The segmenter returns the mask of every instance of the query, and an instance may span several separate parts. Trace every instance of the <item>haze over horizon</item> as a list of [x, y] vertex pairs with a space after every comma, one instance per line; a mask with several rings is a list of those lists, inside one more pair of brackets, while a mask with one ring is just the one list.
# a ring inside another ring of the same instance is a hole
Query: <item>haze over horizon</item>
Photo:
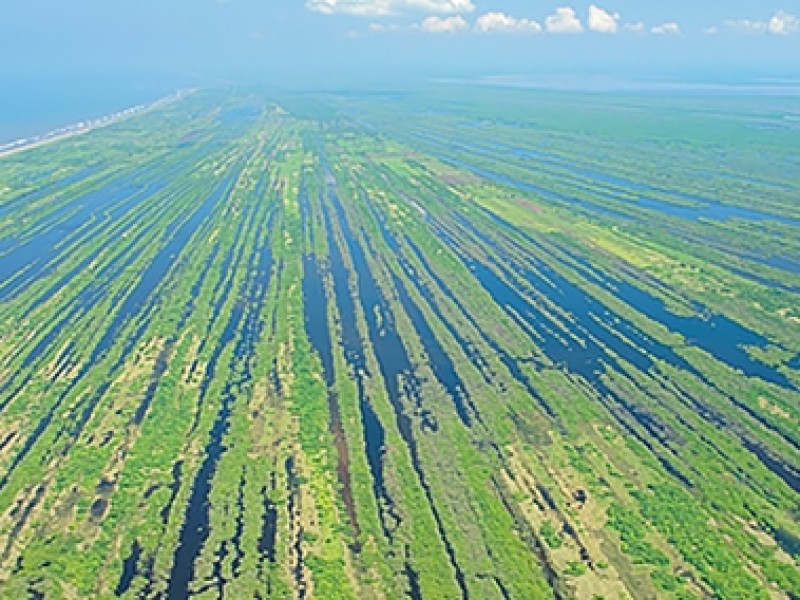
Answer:
[[258, 0], [179, 0], [168, 3], [152, 0], [126, 4], [84, 0], [67, 3], [40, 0], [6, 6], [0, 25], [0, 69], [12, 78], [104, 77], [111, 73], [153, 78], [154, 73], [184, 80], [250, 80], [311, 86], [361, 79], [383, 82], [407, 78], [509, 74], [562, 74], [644, 78], [676, 76], [705, 80], [800, 76], [796, 58], [800, 50], [800, 2], [794, 0], [767, 1], [741, 0], [704, 6], [685, 0], [669, 3], [642, 3], [631, 0], [532, 3], [519, 0], [310, 0], [273, 6]]

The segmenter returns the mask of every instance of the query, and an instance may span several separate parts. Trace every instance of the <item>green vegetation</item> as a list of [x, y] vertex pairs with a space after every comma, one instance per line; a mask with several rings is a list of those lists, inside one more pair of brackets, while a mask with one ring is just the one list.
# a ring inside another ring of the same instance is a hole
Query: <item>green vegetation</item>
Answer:
[[444, 86], [383, 98], [327, 94], [274, 97], [201, 91], [94, 131], [0, 157], [0, 597], [453, 598], [774, 598], [800, 596], [800, 432], [800, 216], [795, 131], [780, 125], [784, 99], [737, 100], [732, 107], [721, 98], [592, 97], [525, 91]]

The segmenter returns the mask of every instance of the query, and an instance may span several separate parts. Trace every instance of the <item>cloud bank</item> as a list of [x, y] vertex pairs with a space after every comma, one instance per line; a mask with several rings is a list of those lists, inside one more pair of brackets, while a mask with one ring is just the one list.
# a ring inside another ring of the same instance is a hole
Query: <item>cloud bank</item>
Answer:
[[786, 35], [800, 31], [800, 22], [797, 17], [784, 11], [779, 11], [768, 21], [767, 28], [769, 32], [775, 35]]
[[[325, 15], [342, 14], [361, 16], [395, 17], [414, 12], [421, 12], [429, 16], [412, 26], [393, 23], [372, 23], [368, 29], [372, 33], [413, 29], [433, 33], [449, 33], [472, 28], [475, 33], [538, 33], [542, 31], [552, 34], [578, 34], [588, 31], [603, 34], [616, 34], [621, 31], [642, 36], [648, 33], [658, 36], [680, 36], [683, 32], [677, 21], [668, 21], [649, 27], [642, 21], [622, 23], [620, 13], [607, 10], [593, 3], [589, 5], [585, 23], [572, 6], [560, 6], [545, 18], [543, 24], [533, 19], [516, 17], [500, 11], [490, 11], [477, 16], [472, 25], [462, 16], [477, 10], [473, 0], [306, 0], [306, 8]], [[796, 15], [780, 9], [767, 20], [729, 19], [701, 30], [707, 35], [715, 35], [726, 30], [747, 34], [770, 34], [776, 36], [786, 36], [800, 32], [800, 18]], [[230, 0], [215, 0], [221, 2]]]
[[440, 33], [453, 33], [462, 30], [467, 29], [469, 25], [462, 16], [458, 15], [444, 18], [436, 16], [431, 16], [426, 18], [419, 24], [419, 28], [425, 32], [437, 34]]
[[471, 0], [307, 0], [306, 5], [310, 10], [324, 14], [347, 14], [359, 16], [376, 16], [398, 14], [409, 11], [415, 11], [439, 14], [452, 14], [475, 11], [475, 6]]
[[747, 19], [742, 19], [738, 20], [726, 20], [723, 24], [727, 29], [743, 33], [756, 34], [766, 33], [767, 29], [767, 23], [763, 21], [754, 21]]
[[800, 32], [800, 20], [797, 16], [782, 10], [775, 13], [768, 21], [747, 19], [727, 20], [723, 22], [724, 29], [731, 31], [748, 34], [763, 34], [767, 33], [779, 36], [784, 36]]
[[681, 35], [681, 29], [679, 25], [675, 22], [665, 22], [665, 23], [655, 26], [651, 29], [651, 33], [655, 35]]
[[548, 33], [565, 34], [575, 34], [583, 32], [583, 26], [574, 9], [570, 7], [560, 7], [555, 10], [555, 13], [546, 17], [545, 22], [545, 27]]
[[619, 13], [610, 13], [593, 4], [589, 6], [588, 23], [589, 29], [595, 32], [609, 34], [613, 34], [617, 33], [620, 16]]
[[632, 23], [626, 23], [623, 27], [624, 30], [635, 34], [642, 35], [646, 34], [646, 27], [643, 21], [639, 21]]
[[475, 26], [476, 31], [483, 33], [496, 32], [524, 32], [537, 33], [541, 31], [542, 27], [538, 22], [527, 19], [519, 19], [500, 12], [492, 12], [481, 15], [477, 20]]

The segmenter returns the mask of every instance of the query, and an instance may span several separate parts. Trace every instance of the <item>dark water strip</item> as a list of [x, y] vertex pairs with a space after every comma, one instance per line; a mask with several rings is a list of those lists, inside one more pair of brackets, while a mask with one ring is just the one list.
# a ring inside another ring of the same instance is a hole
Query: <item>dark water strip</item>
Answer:
[[122, 573], [114, 593], [118, 598], [128, 591], [130, 587], [137, 570], [137, 566], [142, 553], [142, 548], [136, 539], [131, 546], [131, 551], [129, 555], [123, 562]]
[[156, 287], [163, 279], [174, 263], [175, 258], [186, 245], [191, 236], [196, 232], [201, 222], [209, 216], [214, 208], [232, 189], [237, 174], [234, 173], [221, 182], [193, 215], [175, 230], [169, 230], [164, 234], [168, 242], [159, 252], [143, 273], [138, 284], [127, 296], [108, 329], [93, 353], [89, 363], [94, 363], [118, 335], [119, 330], [127, 319], [140, 311]]
[[16, 204], [32, 203], [42, 199], [49, 194], [60, 190], [64, 191], [71, 185], [86, 179], [100, 170], [101, 165], [93, 165], [79, 170], [72, 174], [66, 177], [51, 181], [44, 185], [24, 193], [0, 205], [0, 217], [3, 217]]
[[262, 518], [262, 524], [261, 533], [258, 543], [258, 551], [263, 556], [271, 563], [276, 563], [275, 545], [276, 539], [278, 515], [276, 506], [268, 496], [266, 487], [263, 487], [262, 492], [264, 500], [264, 512]]
[[[303, 600], [307, 594], [307, 586], [304, 575], [304, 563], [303, 540], [304, 530], [301, 523], [297, 526], [295, 537], [290, 549], [295, 555], [295, 565], [291, 568], [298, 600]], [[289, 523], [293, 525], [298, 523], [301, 509], [299, 505], [300, 500], [297, 477], [293, 457], [288, 457], [285, 462], [285, 468], [287, 483], [287, 514]]]
[[241, 544], [244, 531], [244, 499], [246, 480], [246, 475], [245, 468], [243, 468], [239, 484], [236, 502], [236, 506], [237, 514], [235, 520], [235, 527], [234, 534], [231, 540], [231, 544], [234, 550], [235, 555], [231, 564], [232, 576], [234, 580], [241, 576], [241, 567], [244, 557], [244, 553]]
[[[704, 316], [680, 316], [667, 311], [665, 302], [624, 281], [604, 276], [605, 287], [637, 311], [660, 323], [671, 331], [679, 333], [685, 338], [687, 344], [697, 346], [731, 367], [740, 370], [749, 376], [755, 376], [785, 388], [795, 388], [784, 374], [774, 368], [754, 359], [742, 348], [747, 345], [764, 349], [769, 343], [766, 338], [748, 329], [723, 315], [710, 313], [705, 307], [696, 304], [695, 309]], [[547, 277], [558, 281], [557, 287], [572, 292], [562, 293], [560, 297], [569, 299], [578, 297], [582, 294], [575, 285], [545, 266]], [[659, 349], [648, 343], [654, 354], [680, 368], [687, 369], [686, 361], [681, 359], [682, 365], [675, 362], [675, 353], [663, 346]], [[515, 231], [526, 239], [530, 239], [529, 235], [498, 216], [485, 211], [492, 221], [507, 230]], [[665, 356], [667, 351], [673, 354], [673, 359]]]
[[[32, 239], [15, 246], [0, 259], [0, 281], [7, 282], [0, 287], [0, 298], [5, 298], [21, 291], [24, 286], [28, 285], [56, 266], [52, 261], [62, 254], [62, 246], [72, 233], [102, 225], [102, 221], [92, 224], [92, 219], [102, 214], [102, 220], [117, 218], [125, 212], [148, 198], [153, 196], [166, 187], [168, 179], [163, 176], [147, 183], [135, 184], [131, 180], [141, 178], [143, 174], [138, 171], [125, 176], [107, 186], [90, 192], [71, 201], [62, 211], [66, 218], [50, 229], [42, 231]], [[71, 211], [67, 217], [67, 208]]]
[[350, 524], [354, 531], [354, 539], [359, 539], [360, 530], [355, 507], [349, 467], [349, 450], [342, 424], [337, 395], [334, 389], [335, 381], [335, 374], [333, 370], [333, 358], [328, 319], [327, 297], [314, 254], [304, 256], [303, 292], [305, 324], [306, 334], [316, 352], [321, 358], [324, 379], [326, 383], [327, 400], [329, 413], [329, 429], [333, 437], [337, 452], [337, 474], [342, 490], [342, 497]]
[[514, 178], [492, 170], [474, 165], [463, 160], [463, 154], [458, 159], [438, 152], [432, 155], [444, 163], [461, 170], [470, 172], [481, 178], [526, 192], [568, 208], [578, 207], [622, 222], [633, 220], [633, 216], [598, 203], [583, 199], [568, 196], [562, 193], [530, 183], [521, 181]]
[[[487, 267], [468, 258], [464, 258], [483, 284], [500, 305], [513, 307], [511, 316], [526, 315], [533, 316], [534, 312], [526, 300], [521, 297]], [[587, 303], [594, 302], [572, 284], [551, 269], [540, 264], [540, 268], [552, 282], [548, 284], [561, 292], [561, 301], [556, 303], [566, 308], [574, 315], [581, 326], [587, 322], [586, 315], [593, 316], [587, 309]], [[580, 374], [606, 396], [611, 395], [597, 376], [603, 371], [603, 363], [614, 366], [616, 361], [609, 356], [604, 356], [604, 351], [590, 338], [582, 338], [585, 344], [584, 350], [591, 350], [588, 360], [566, 361], [569, 369]], [[703, 375], [670, 348], [645, 337], [646, 347], [656, 355], [679, 369], [692, 373], [716, 389]], [[617, 402], [622, 405], [629, 414], [656, 439], [663, 438], [663, 431], [650, 415], [641, 411], [618, 396], [613, 395]], [[774, 473], [792, 487], [796, 485], [796, 477], [791, 471], [781, 467], [781, 462], [770, 458], [763, 452], [757, 452], [752, 448], [748, 448]], [[691, 483], [667, 461], [655, 452], [648, 442], [640, 438], [667, 470], [689, 487]], [[608, 327], [623, 328], [628, 333], [639, 331], [623, 319], [616, 319], [614, 323], [609, 322]], [[558, 356], [559, 347], [551, 341], [544, 344], [545, 352], [552, 358]], [[545, 294], [543, 279], [528, 275], [528, 282]], [[601, 310], [595, 311], [593, 320], [610, 312], [601, 305]], [[512, 275], [498, 263], [496, 267], [508, 277]], [[503, 264], [511, 264], [511, 258], [503, 254]], [[740, 327], [724, 317], [720, 317], [732, 326]], [[610, 338], [600, 336], [607, 344]], [[757, 415], [752, 416], [763, 423]], [[744, 407], [734, 400], [738, 407]]]
[[[227, 179], [204, 202], [185, 223], [174, 231], [166, 246], [158, 253], [144, 273], [136, 287], [129, 294], [100, 340], [78, 374], [41, 419], [18, 453], [14, 456], [6, 472], [0, 480], [0, 490], [6, 485], [10, 476], [33, 447], [41, 435], [51, 422], [64, 400], [88, 371], [95, 366], [102, 356], [116, 340], [123, 323], [141, 309], [145, 301], [152, 293], [169, 269], [175, 256], [186, 244], [192, 234], [221, 198], [229, 183]], [[88, 419], [102, 396], [110, 385], [108, 380], [99, 386], [82, 412], [79, 422], [73, 429], [73, 433], [77, 434]], [[120, 365], [127, 353], [123, 352], [116, 363]], [[137, 336], [128, 341], [128, 347], [132, 344]], [[144, 329], [141, 325], [139, 332]]]
[[[33, 238], [14, 247], [12, 252], [0, 257], [0, 272], [6, 262], [17, 266], [14, 281], [0, 287], [0, 297], [14, 293], [21, 293], [23, 287], [35, 281], [40, 277], [55, 270], [68, 261], [72, 264], [71, 253], [65, 250], [68, 244], [74, 249], [81, 243], [92, 243], [98, 229], [108, 222], [118, 221], [122, 216], [168, 187], [173, 187], [172, 198], [177, 197], [179, 191], [174, 184], [191, 165], [194, 155], [189, 154], [177, 159], [165, 169], [162, 161], [152, 161], [146, 165], [125, 173], [113, 173], [95, 188], [68, 199], [53, 214], [48, 216], [49, 227], [39, 228]], [[132, 216], [139, 221], [145, 217], [141, 214]], [[163, 198], [167, 204], [173, 199]], [[99, 248], [93, 253], [98, 254], [103, 248]]]
[[472, 427], [472, 420], [466, 404], [468, 400], [468, 392], [456, 371], [454, 364], [437, 339], [433, 331], [428, 324], [421, 310], [414, 304], [404, 286], [397, 276], [393, 275], [392, 279], [402, 305], [417, 330], [426, 352], [430, 366], [438, 380], [444, 387], [453, 400], [459, 418], [465, 427]]
[[[445, 389], [452, 399], [460, 420], [468, 428], [472, 426], [472, 417], [468, 409], [475, 409], [467, 389], [457, 372], [453, 362], [437, 338], [421, 309], [414, 303], [400, 278], [392, 273], [392, 280], [402, 306], [417, 331], [428, 358], [428, 363], [438, 381]], [[391, 251], [393, 255], [413, 281], [414, 276], [410, 266], [404, 258], [401, 248], [392, 234], [388, 231], [385, 220], [373, 207], [366, 193], [362, 191], [362, 198], [379, 227], [384, 241]]]
[[[796, 227], [800, 225], [800, 221], [793, 218], [761, 211], [757, 209], [733, 204], [725, 204], [712, 199], [676, 190], [636, 183], [591, 170], [578, 168], [571, 164], [565, 164], [561, 167], [570, 175], [576, 175], [592, 179], [585, 184], [577, 181], [569, 182], [579, 190], [590, 185], [595, 193], [608, 197], [611, 201], [625, 203], [631, 208], [642, 208], [651, 210], [659, 214], [695, 222], [705, 219], [719, 221], [739, 219], [755, 222], [777, 222]], [[442, 160], [485, 178], [523, 189], [550, 199], [579, 205], [590, 210], [610, 216], [615, 212], [619, 218], [632, 219], [633, 215], [618, 212], [613, 209], [594, 202], [572, 198], [546, 188], [526, 183], [474, 164], [475, 158], [495, 162], [498, 155], [520, 157], [540, 164], [549, 162], [543, 159], [543, 154], [535, 151], [492, 148], [488, 151], [467, 143], [458, 144], [459, 150], [456, 160], [451, 142], [445, 148], [440, 139], [416, 133], [416, 138], [433, 145], [441, 152], [447, 152], [447, 156], [438, 156]], [[662, 194], [673, 197], [683, 202], [690, 202], [692, 206], [674, 203], [643, 194]], [[618, 196], [620, 186], [626, 188], [627, 193], [636, 194], [636, 200]], [[513, 165], [520, 169], [531, 171], [530, 164], [517, 161]], [[596, 183], [606, 184], [602, 190]], [[559, 174], [548, 173], [551, 177]]]
[[[251, 253], [247, 274], [257, 272], [242, 282], [241, 300], [236, 302], [218, 344], [218, 352], [236, 339], [232, 358], [231, 373], [241, 372], [241, 378], [227, 382], [223, 391], [220, 409], [212, 427], [203, 462], [194, 479], [168, 583], [167, 596], [170, 600], [184, 599], [194, 578], [194, 564], [210, 533], [210, 510], [209, 499], [212, 483], [219, 461], [226, 449], [224, 442], [236, 397], [236, 388], [250, 379], [250, 364], [255, 354], [255, 349], [263, 330], [263, 322], [260, 317], [260, 312], [266, 298], [272, 272], [272, 257], [269, 244], [265, 242], [261, 249]], [[222, 579], [217, 584], [223, 585]]]
[[363, 377], [369, 377], [364, 349], [357, 325], [356, 308], [349, 284], [349, 273], [335, 236], [327, 211], [323, 209], [322, 216], [328, 242], [330, 264], [339, 319], [341, 340], [346, 360], [351, 369], [356, 383], [362, 420], [363, 434], [367, 458], [373, 483], [373, 491], [380, 513], [380, 520], [384, 535], [390, 541], [394, 532], [402, 521], [394, 509], [394, 502], [385, 486], [383, 467], [383, 455], [385, 448], [385, 432], [367, 397]]
[[[73, 324], [80, 314], [87, 313], [106, 292], [108, 285], [146, 249], [139, 243], [147, 231], [143, 228], [137, 236], [104, 267], [95, 273], [92, 283], [80, 291], [67, 307], [54, 318], [60, 319], [55, 323], [43, 325], [42, 329], [46, 329], [47, 333], [24, 357], [15, 375], [24, 371], [48, 349], [66, 326]], [[40, 297], [22, 313], [21, 319], [28, 318], [33, 310], [74, 277], [81, 273], [102, 249], [98, 249], [96, 253], [89, 256], [62, 278], [61, 281]], [[13, 381], [13, 377], [0, 384], [0, 393], [9, 387]], [[9, 397], [13, 397], [27, 382], [29, 375], [22, 384]], [[113, 304], [121, 303], [123, 299], [119, 298]]]
[[173, 464], [171, 473], [172, 481], [169, 487], [170, 491], [170, 498], [159, 513], [163, 524], [167, 525], [182, 482], [183, 460], [178, 460]]
[[[631, 339], [635, 340], [641, 348], [645, 348], [678, 369], [692, 374], [721, 395], [726, 396], [734, 405], [766, 428], [776, 433], [794, 447], [798, 447], [798, 441], [792, 434], [773, 425], [748, 406], [722, 390], [672, 349], [662, 344], [657, 344], [626, 320], [617, 318], [613, 320], [611, 311], [604, 309], [592, 316], [611, 330], [622, 331]], [[696, 327], [709, 328], [709, 320], [705, 317], [679, 317], [667, 311], [665, 303], [625, 282], [595, 272], [584, 258], [573, 256], [569, 249], [561, 248], [562, 252], [573, 258], [575, 269], [617, 297], [622, 287], [645, 297], [647, 302], [636, 302], [632, 306], [640, 309], [647, 308], [644, 313], [654, 320], [660, 320], [668, 328], [678, 329], [685, 336], [690, 333], [680, 322], [690, 322]], [[720, 319], [725, 323], [724, 332], [726, 337], [748, 341], [752, 345], [765, 346], [767, 340], [721, 315], [713, 315], [712, 319]], [[692, 398], [691, 403], [695, 408], [696, 412], [718, 427], [724, 421], [726, 427], [732, 427], [714, 410], [698, 399]], [[533, 261], [537, 268], [547, 274], [547, 277], [565, 289], [572, 285], [540, 261]], [[764, 460], [764, 454], [754, 453], [761, 462], [791, 486], [792, 478], [786, 476], [787, 471], [774, 468], [777, 463]], [[729, 364], [734, 361], [730, 355], [761, 366], [741, 348], [727, 349]], [[488, 214], [497, 231], [508, 231], [514, 228], [498, 217]], [[713, 325], [711, 331], [707, 330], [700, 339], [701, 343], [708, 339], [712, 343], [719, 344], [719, 340], [714, 339]], [[525, 232], [519, 231], [520, 235], [538, 248], [537, 243]], [[496, 250], [499, 246], [492, 241], [486, 241]], [[525, 270], [517, 268], [515, 272], [525, 274]], [[723, 356], [715, 355], [716, 359], [725, 361]], [[659, 282], [653, 280], [652, 285], [661, 286]], [[693, 344], [696, 340], [689, 339], [686, 343]], [[707, 345], [704, 349], [714, 355]], [[660, 312], [656, 316], [654, 306]], [[667, 319], [678, 322], [666, 323]], [[672, 293], [667, 288], [664, 293]], [[626, 301], [623, 293], [621, 300]], [[703, 308], [695, 306], [698, 310]]]
[[[93, 248], [76, 264], [73, 258], [73, 254], [80, 252], [80, 244], [89, 245], [93, 244], [97, 235], [94, 229], [87, 229], [82, 235], [82, 239], [74, 241], [69, 249], [63, 249], [47, 264], [47, 271], [40, 274], [44, 275], [72, 265], [56, 282], [43, 291], [28, 305], [23, 314], [25, 318], [51, 298], [78, 276], [87, 272], [88, 267], [102, 255], [106, 265], [95, 267], [89, 289], [98, 289], [102, 286], [106, 287], [139, 258], [147, 249], [147, 245], [141, 242], [149, 236], [152, 237], [152, 230], [147, 227], [140, 227], [144, 223], [153, 223], [169, 217], [170, 209], [179, 194], [173, 193], [162, 197], [155, 206], [147, 206], [145, 202], [139, 202], [140, 210], [131, 210], [123, 219], [107, 211], [104, 213], [114, 219], [110, 234], [116, 237], [127, 236], [138, 226], [139, 231], [129, 240], [125, 248], [120, 249], [116, 256], [103, 256], [109, 247], [101, 244]], [[126, 202], [122, 208], [133, 208], [133, 198], [130, 204]], [[84, 299], [89, 292], [85, 288], [80, 297]], [[83, 301], [84, 306], [88, 308], [89, 304]], [[156, 193], [151, 191], [149, 197]], [[143, 196], [142, 200], [149, 199]]]
[[170, 358], [175, 341], [174, 338], [167, 340], [156, 359], [151, 378], [143, 398], [134, 414], [132, 421], [134, 425], [138, 425], [142, 423], [156, 392], [161, 379], [168, 367]]
[[455, 578], [463, 599], [469, 598], [465, 576], [456, 559], [454, 550], [447, 536], [441, 517], [433, 499], [432, 493], [422, 468], [418, 451], [412, 432], [412, 421], [404, 411], [401, 391], [399, 385], [401, 379], [410, 380], [404, 391], [416, 397], [412, 366], [401, 340], [393, 325], [394, 320], [389, 307], [382, 295], [369, 269], [363, 249], [356, 241], [352, 233], [336, 190], [336, 185], [330, 172], [326, 172], [327, 186], [327, 197], [330, 201], [358, 277], [361, 304], [366, 318], [371, 340], [379, 365], [389, 399], [394, 409], [398, 430], [410, 453], [412, 464], [428, 503], [440, 537], [455, 573]]
[[683, 335], [687, 344], [697, 346], [731, 367], [740, 370], [749, 376], [756, 377], [788, 389], [796, 389], [784, 374], [771, 367], [752, 358], [744, 349], [746, 345], [764, 348], [770, 343], [766, 338], [740, 325], [726, 316], [718, 314], [709, 314], [703, 306], [695, 306], [704, 316], [680, 316], [668, 311], [664, 302], [623, 281], [611, 281], [616, 288], [618, 296], [637, 310], [668, 328]]
[[[141, 276], [138, 284], [125, 298], [120, 308], [76, 380], [83, 376], [83, 369], [87, 370], [97, 363], [118, 338], [119, 332], [128, 319], [142, 312], [146, 305], [153, 305], [155, 301], [153, 294], [175, 263], [175, 258], [188, 243], [189, 239], [195, 234], [201, 222], [206, 219], [222, 197], [230, 191], [235, 175], [231, 175], [217, 186], [215, 190], [193, 215], [174, 230], [170, 228], [165, 235], [169, 241], [165, 247], [161, 249]], [[70, 430], [75, 439], [87, 422], [110, 385], [110, 380], [106, 380], [97, 390], [84, 408], [78, 421]], [[128, 339], [122, 352], [109, 372], [114, 373], [123, 365], [129, 354], [148, 326], [146, 319], [138, 327], [132, 336]]]
[[[422, 251], [410, 238], [406, 237], [405, 241], [416, 257], [425, 272], [444, 296], [454, 304], [460, 313], [480, 335], [482, 340], [487, 344], [512, 376], [541, 407], [550, 418], [555, 420], [557, 416], [554, 410], [532, 385], [521, 369], [519, 363], [502, 348], [499, 343], [485, 332], [466, 308], [449, 287], [428, 262]], [[448, 323], [443, 314], [438, 302], [430, 289], [418, 283], [417, 288], [443, 323]], [[484, 375], [487, 383], [491, 383], [494, 372], [486, 372], [489, 367], [481, 357], [475, 357], [476, 365]], [[478, 350], [469, 350], [470, 345], [468, 341], [462, 338], [461, 344], [467, 356], [472, 358]], [[457, 330], [453, 326], [449, 325], [450, 332], [456, 334]]]
[[745, 439], [742, 444], [752, 453], [756, 455], [767, 468], [780, 478], [792, 489], [800, 495], [800, 469], [795, 465], [774, 456], [762, 446], [749, 440]]
[[[652, 435], [657, 432], [653, 431], [653, 424], [646, 414], [642, 414], [631, 404], [607, 387], [599, 377], [607, 367], [624, 374], [616, 358], [609, 355], [592, 337], [582, 338], [583, 344], [578, 344], [575, 351], [564, 353], [564, 342], [552, 336], [540, 337], [535, 330], [527, 327], [540, 311], [516, 290], [494, 273], [492, 269], [463, 253], [453, 239], [441, 229], [442, 237], [470, 270], [482, 286], [499, 306], [503, 307], [509, 316], [529, 334], [533, 343], [543, 347], [550, 360], [563, 361], [569, 370], [578, 374], [591, 383], [598, 394], [598, 398], [607, 408], [609, 414], [613, 416], [627, 432], [645, 446], [667, 471], [687, 487], [692, 487], [691, 481], [673, 466], [671, 462], [659, 453], [647, 439], [636, 431], [626, 420], [625, 415], [629, 415], [642, 427]], [[610, 402], [611, 400], [625, 411], [621, 414]], [[667, 447], [670, 452], [675, 453], [674, 449]]]

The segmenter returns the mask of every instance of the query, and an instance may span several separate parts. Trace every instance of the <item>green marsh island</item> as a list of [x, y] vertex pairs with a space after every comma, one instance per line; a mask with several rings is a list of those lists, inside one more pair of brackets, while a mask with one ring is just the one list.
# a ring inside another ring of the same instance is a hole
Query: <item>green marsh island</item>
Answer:
[[795, 98], [706, 93], [571, 93], [450, 82], [393, 93], [276, 93], [202, 88], [38, 145], [16, 147], [0, 156], [0, 597], [12, 599], [160, 598], [433, 599], [790, 599], [800, 597], [800, 129]]

